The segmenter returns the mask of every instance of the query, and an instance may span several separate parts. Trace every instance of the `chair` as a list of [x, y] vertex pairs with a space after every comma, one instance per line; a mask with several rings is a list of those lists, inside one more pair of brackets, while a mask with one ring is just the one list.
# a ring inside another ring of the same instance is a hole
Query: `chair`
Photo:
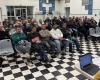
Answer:
[[10, 55], [14, 53], [13, 47], [10, 39], [2, 39], [4, 40], [0, 40], [0, 54], [1, 56], [5, 56]]
[[20, 40], [18, 46], [15, 46], [15, 50], [16, 49], [18, 53], [29, 53], [30, 52], [31, 44], [31, 43], [25, 40], [21, 40], [21, 42]]
[[[27, 60], [26, 64], [31, 64], [29, 63], [30, 62], [32, 63], [32, 61], [31, 61], [31, 55], [30, 54], [28, 55], [28, 53], [30, 52], [30, 48], [31, 48], [31, 43], [25, 40], [19, 41], [19, 45], [18, 46], [15, 46], [15, 49], [19, 55], [21, 56], [22, 58], [26, 58]], [[27, 53], [27, 55], [24, 54]], [[23, 43], [22, 43], [23, 42]], [[24, 45], [25, 44], [25, 45]], [[26, 57], [27, 57], [27, 58]]]
[[90, 28], [89, 30], [89, 34], [91, 37], [95, 37], [96, 38], [100, 37], [100, 34], [98, 34], [96, 33], [94, 28]]
[[100, 27], [96, 27], [96, 34], [99, 34], [100, 36]]

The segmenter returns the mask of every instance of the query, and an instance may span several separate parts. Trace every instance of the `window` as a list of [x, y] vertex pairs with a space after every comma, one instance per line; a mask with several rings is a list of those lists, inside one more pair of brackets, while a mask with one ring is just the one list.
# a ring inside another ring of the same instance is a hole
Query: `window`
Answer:
[[31, 15], [32, 17], [33, 13], [33, 7], [29, 6], [31, 7], [27, 7], [27, 15]]
[[14, 7], [7, 7], [7, 15], [10, 16], [14, 16]]
[[7, 9], [7, 15], [9, 20], [13, 20], [15, 18], [14, 15], [14, 7], [12, 6], [8, 6]]
[[85, 10], [88, 10], [89, 5], [85, 5]]
[[82, 5], [85, 6], [83, 5], [88, 5], [89, 4], [89, 0], [82, 0]]
[[65, 3], [70, 3], [70, 0], [65, 0]]
[[33, 6], [7, 6], [7, 15], [9, 20], [13, 20], [14, 18], [17, 19], [23, 17], [21, 18], [33, 17]]

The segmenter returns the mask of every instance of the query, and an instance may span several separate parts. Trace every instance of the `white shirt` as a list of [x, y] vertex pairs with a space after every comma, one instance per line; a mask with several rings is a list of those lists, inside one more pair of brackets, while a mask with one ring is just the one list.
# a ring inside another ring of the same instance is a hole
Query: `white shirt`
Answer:
[[50, 33], [52, 37], [52, 38], [57, 39], [59, 39], [63, 37], [63, 34], [60, 29], [52, 29], [50, 32]]

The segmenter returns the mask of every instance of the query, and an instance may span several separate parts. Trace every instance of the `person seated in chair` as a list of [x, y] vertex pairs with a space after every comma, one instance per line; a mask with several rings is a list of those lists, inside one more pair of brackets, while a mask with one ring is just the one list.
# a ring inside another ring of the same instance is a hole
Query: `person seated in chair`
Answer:
[[33, 52], [37, 52], [38, 53], [40, 57], [40, 61], [47, 62], [49, 61], [48, 56], [47, 58], [47, 53], [45, 52], [45, 48], [43, 43], [42, 42], [40, 37], [41, 37], [39, 33], [38, 31], [37, 33], [37, 28], [36, 27], [32, 27], [32, 31], [28, 34], [28, 39], [31, 43], [30, 56]]
[[[59, 29], [57, 24], [55, 24], [50, 32], [53, 39], [57, 47], [58, 52], [61, 53], [62, 53], [63, 50], [67, 48], [66, 47], [68, 46], [68, 44], [67, 40], [63, 38], [63, 34], [60, 29]], [[59, 53], [58, 58], [60, 55]]]
[[46, 30], [46, 25], [44, 24], [43, 23], [41, 28], [43, 29], [39, 31], [40, 36], [41, 34], [42, 41], [47, 47], [48, 51], [51, 52], [57, 52], [55, 43], [52, 41], [50, 32], [47, 28]]
[[4, 29], [3, 25], [0, 25], [0, 40], [6, 39], [10, 39], [9, 33]]
[[[9, 36], [9, 35], [5, 30], [3, 26], [4, 25], [0, 25], [0, 40], [7, 39], [11, 38]], [[2, 63], [4, 60], [1, 56], [0, 58], [0, 65], [1, 67]]]
[[30, 49], [31, 45], [31, 43], [27, 41], [27, 37], [22, 31], [22, 29], [20, 25], [19, 25], [15, 26], [15, 28], [16, 32], [11, 36], [13, 44], [17, 52], [20, 52], [25, 54], [26, 52], [27, 54], [28, 58], [29, 56], [29, 54], [28, 53]]
[[[4, 29], [3, 25], [0, 25], [0, 40], [6, 39], [10, 39], [12, 43], [12, 40], [9, 34], [9, 32], [8, 32]], [[15, 60], [16, 56], [16, 52], [17, 53], [13, 45], [13, 42], [12, 44], [12, 48], [13, 46], [14, 53], [8, 56], [13, 56]], [[2, 58], [0, 58], [0, 63], [2, 63], [4, 59]]]
[[71, 47], [70, 46], [69, 52], [73, 53], [74, 51], [72, 49], [72, 45], [75, 44], [77, 49], [77, 51], [82, 52], [80, 48], [80, 45], [76, 37], [75, 37], [71, 35], [75, 33], [72, 33], [72, 32], [71, 28], [67, 28], [67, 27], [66, 23], [64, 23], [62, 28], [61, 31], [63, 32], [64, 38], [68, 39], [69, 43]]

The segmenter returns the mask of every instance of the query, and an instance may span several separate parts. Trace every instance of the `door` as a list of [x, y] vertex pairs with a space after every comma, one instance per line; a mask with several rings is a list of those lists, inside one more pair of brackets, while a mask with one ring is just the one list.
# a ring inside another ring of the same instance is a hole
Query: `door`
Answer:
[[66, 10], [66, 17], [69, 17], [70, 13], [70, 7], [67, 7]]
[[21, 9], [20, 8], [16, 8], [15, 7], [14, 12], [16, 19], [19, 19], [21, 16]]
[[27, 16], [27, 12], [26, 8], [22, 8], [21, 11], [21, 16], [22, 18], [26, 18]]
[[15, 7], [14, 12], [16, 19], [22, 18], [26, 18], [27, 16], [27, 9], [25, 8], [16, 8]]

